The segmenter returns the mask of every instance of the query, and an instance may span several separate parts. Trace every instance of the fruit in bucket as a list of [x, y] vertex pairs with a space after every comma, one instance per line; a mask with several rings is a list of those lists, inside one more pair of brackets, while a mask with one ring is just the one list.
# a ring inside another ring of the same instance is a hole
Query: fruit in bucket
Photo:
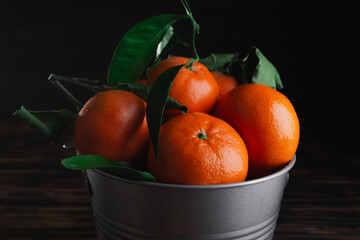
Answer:
[[[212, 54], [206, 58], [200, 58], [195, 48], [195, 36], [200, 31], [186, 0], [181, 0], [188, 15], [165, 14], [148, 18], [131, 28], [120, 41], [110, 62], [106, 83], [85, 78], [72, 78], [51, 74], [49, 80], [75, 105], [77, 112], [66, 109], [55, 111], [27, 111], [24, 107], [16, 112], [50, 141], [54, 141], [75, 119], [75, 142], [77, 153], [61, 161], [64, 167], [76, 170], [96, 169], [96, 171], [83, 171], [91, 194], [93, 209], [100, 237], [115, 239], [125, 237], [142, 239], [157, 238], [172, 239], [178, 237], [190, 239], [232, 237], [257, 239], [272, 238], [280, 205], [279, 199], [289, 168], [271, 177], [250, 183], [219, 186], [197, 187], [175, 186], [166, 185], [162, 183], [189, 185], [211, 185], [237, 183], [271, 174], [293, 158], [298, 145], [299, 137], [299, 122], [293, 106], [287, 98], [275, 89], [283, 87], [276, 69], [257, 48], [252, 48], [247, 56], [240, 60], [237, 53]], [[97, 93], [84, 105], [61, 84], [71, 83]], [[191, 20], [193, 33], [192, 44], [181, 41], [184, 36], [175, 34], [173, 26], [176, 21]], [[191, 58], [179, 57], [163, 58], [176, 44], [188, 47], [192, 54]], [[230, 74], [237, 67], [240, 72], [241, 86]], [[167, 212], [169, 216], [162, 217], [150, 224], [157, 212]], [[235, 224], [219, 224], [225, 226], [217, 228], [222, 217], [232, 220]], [[159, 182], [154, 184], [129, 181], [123, 179]], [[173, 208], [178, 201], [185, 203], [179, 208]], [[272, 181], [279, 176], [282, 181]], [[186, 224], [179, 229], [179, 222]]]
[[249, 156], [249, 176], [253, 178], [264, 176], [276, 170], [284, 164], [290, 161], [296, 152], [298, 145], [300, 132], [299, 121], [293, 106], [287, 97], [278, 91], [262, 84], [248, 84], [239, 86], [223, 96], [218, 103], [214, 112], [214, 115], [222, 119], [230, 124], [237, 130], [245, 142]]
[[111, 90], [98, 93], [93, 97], [89, 99], [79, 113], [75, 123], [75, 131], [74, 133], [76, 148], [79, 155], [90, 154], [96, 154], [111, 160], [116, 160], [138, 164], [140, 160], [145, 158], [146, 153], [149, 140], [149, 136], [145, 112], [146, 104], [142, 99], [130, 92], [121, 90]]
[[222, 120], [204, 113], [195, 112], [187, 114], [178, 115], [167, 121], [161, 128], [160, 134], [159, 155], [159, 161], [156, 160], [152, 145], [149, 146], [148, 159], [148, 164], [149, 172], [152, 173], [159, 182], [179, 184], [197, 185], [220, 184], [240, 182], [244, 181], [246, 177], [248, 169], [248, 154], [244, 142], [238, 133], [229, 124]]

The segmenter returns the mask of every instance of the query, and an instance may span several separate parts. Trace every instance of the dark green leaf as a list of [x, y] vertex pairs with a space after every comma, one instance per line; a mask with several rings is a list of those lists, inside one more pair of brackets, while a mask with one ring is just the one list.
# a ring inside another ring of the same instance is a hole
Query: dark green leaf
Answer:
[[261, 51], [254, 46], [250, 51], [248, 55], [243, 59], [241, 64], [242, 72], [242, 80], [246, 83], [257, 83], [266, 85], [275, 89], [282, 89], [283, 87], [280, 76], [277, 70], [273, 64], [260, 52]]
[[167, 52], [174, 47], [179, 43], [179, 39], [175, 32], [174, 33], [173, 27], [170, 27], [164, 36], [162, 40], [158, 45], [156, 50], [155, 61], [154, 61], [155, 63], [163, 57], [166, 53]]
[[150, 76], [149, 75], [149, 73], [152, 69], [154, 67], [158, 64], [168, 51], [174, 47], [179, 43], [184, 43], [180, 41], [177, 35], [174, 31], [172, 27], [170, 27], [167, 32], [164, 36], [163, 39], [159, 44], [156, 51], [156, 54], [154, 62], [151, 66], [147, 68], [146, 73], [146, 77]]
[[152, 87], [149, 94], [146, 111], [146, 116], [148, 124], [149, 132], [150, 139], [153, 145], [154, 150], [157, 161], [158, 160], [159, 144], [159, 140], [160, 128], [162, 124], [163, 113], [164, 111], [166, 100], [168, 96], [170, 89], [175, 78], [178, 73], [185, 65], [180, 65], [168, 69], [159, 76]]
[[129, 167], [132, 165], [130, 164], [125, 162], [117, 161], [110, 160], [102, 156], [89, 154], [90, 155], [79, 155], [70, 157], [62, 160], [61, 162], [63, 166], [69, 169], [78, 170], [88, 169], [92, 169], [104, 167], [111, 167], [116, 166]]
[[[151, 88], [150, 86], [144, 84], [134, 83], [124, 83], [119, 85], [117, 88], [118, 89], [129, 91], [133, 93], [146, 101], [148, 101], [149, 95]], [[172, 98], [168, 96], [166, 100], [165, 108], [174, 109], [179, 110], [186, 113], [188, 111], [187, 107], [179, 103], [175, 100]]]
[[154, 67], [161, 61], [161, 59], [165, 54], [165, 53], [173, 47], [176, 46], [179, 40], [177, 36], [174, 31], [172, 26], [170, 26], [170, 27], [165, 34], [163, 38], [158, 45], [156, 51], [155, 59], [152, 65], [147, 68], [146, 71], [146, 78], [148, 78], [149, 74], [149, 73], [152, 69]]
[[82, 155], [78, 156], [73, 156], [62, 160], [61, 162], [63, 166], [69, 169], [77, 170], [92, 169], [100, 169], [118, 176], [130, 179], [137, 180], [155, 181], [153, 175], [148, 172], [138, 170], [131, 167], [131, 164], [125, 162], [117, 161], [110, 160], [98, 155]]
[[169, 96], [166, 100], [165, 107], [165, 109], [170, 109], [183, 111], [181, 112], [186, 113], [188, 112], [188, 110], [187, 106], [183, 105], [179, 103], [174, 99], [170, 97]]
[[233, 63], [239, 61], [238, 57], [238, 53], [230, 53], [232, 54], [225, 53], [221, 53], [223, 54], [212, 54], [205, 58], [200, 59], [199, 62], [206, 66], [210, 71], [215, 71], [228, 74], [230, 68]]
[[42, 136], [50, 142], [53, 142], [69, 125], [73, 123], [77, 115], [67, 109], [58, 110], [40, 111], [30, 111], [26, 109], [23, 105], [21, 108], [13, 113], [14, 116], [17, 116], [27, 122], [30, 127], [34, 129]]
[[159, 43], [162, 41], [169, 28], [178, 20], [185, 17], [172, 14], [165, 14], [163, 15], [155, 16], [147, 19], [134, 26], [133, 28], [129, 30], [121, 40], [116, 48], [111, 61], [108, 73], [107, 85], [114, 85], [125, 82], [136, 82], [139, 78], [155, 54]]

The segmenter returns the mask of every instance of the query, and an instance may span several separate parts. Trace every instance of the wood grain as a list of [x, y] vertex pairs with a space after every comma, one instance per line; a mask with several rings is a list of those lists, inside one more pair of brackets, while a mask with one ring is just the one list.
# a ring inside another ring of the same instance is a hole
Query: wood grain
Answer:
[[[97, 240], [88, 194], [84, 187], [80, 172], [64, 169], [59, 162], [62, 158], [73, 155], [74, 151], [62, 149], [62, 143], [71, 139], [72, 128], [56, 143], [50, 145], [37, 135], [21, 121], [0, 121], [0, 239], [13, 240], [45, 239], [90, 240]], [[302, 138], [297, 156], [297, 162], [290, 174], [290, 180], [285, 191], [280, 214], [274, 237], [275, 240], [302, 239], [340, 240], [345, 239], [360, 239], [360, 180], [358, 172], [360, 168], [360, 152], [354, 148], [348, 152], [348, 147], [358, 146], [359, 142], [344, 143], [340, 144], [327, 140], [326, 136], [315, 136], [310, 129]]]
[[12, 122], [2, 122], [0, 129], [1, 133], [0, 178], [0, 239], [16, 240], [31, 239], [81, 239], [85, 240], [97, 239], [95, 231], [89, 200], [89, 196], [83, 185], [82, 177], [80, 172], [67, 170], [61, 166], [60, 161], [63, 157], [73, 155], [72, 151], [63, 150], [60, 142], [49, 144], [21, 122], [16, 121]]

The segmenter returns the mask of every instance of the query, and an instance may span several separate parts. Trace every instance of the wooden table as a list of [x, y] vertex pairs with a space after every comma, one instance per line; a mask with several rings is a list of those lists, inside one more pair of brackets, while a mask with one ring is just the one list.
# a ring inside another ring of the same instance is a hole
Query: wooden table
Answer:
[[[67, 170], [59, 163], [62, 158], [73, 155], [73, 151], [62, 149], [62, 143], [71, 139], [71, 128], [57, 143], [49, 144], [37, 135], [22, 122], [17, 120], [2, 120], [0, 124], [0, 239], [8, 240], [43, 239], [90, 240], [97, 239], [89, 201], [89, 196], [84, 187], [80, 172]], [[325, 239], [338, 240], [360, 239], [360, 182], [359, 173], [360, 167], [359, 140], [332, 138], [325, 128], [305, 127], [302, 132], [302, 137], [297, 155], [297, 162], [290, 174], [290, 180], [285, 191], [274, 239], [279, 240], [298, 239]]]

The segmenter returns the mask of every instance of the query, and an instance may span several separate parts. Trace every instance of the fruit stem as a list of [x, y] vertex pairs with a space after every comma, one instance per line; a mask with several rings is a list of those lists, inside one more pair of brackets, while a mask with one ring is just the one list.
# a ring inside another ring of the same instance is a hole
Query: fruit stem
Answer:
[[186, 66], [188, 69], [192, 70], [192, 67], [195, 62], [199, 61], [199, 56], [196, 50], [195, 42], [196, 34], [199, 34], [200, 27], [196, 21], [195, 20], [193, 16], [189, 6], [186, 0], [181, 0], [184, 7], [186, 11], [188, 16], [192, 22], [193, 27], [192, 46], [193, 59], [190, 59]]
[[203, 131], [201, 132], [197, 135], [200, 139], [204, 140], [208, 139], [208, 138], [205, 132]]
[[83, 107], [83, 104], [77, 99], [75, 97], [71, 92], [67, 90], [61, 82], [67, 82], [87, 88], [97, 92], [106, 90], [107, 89], [102, 86], [97, 85], [95, 84], [99, 82], [96, 80], [92, 80], [85, 78], [73, 78], [61, 76], [55, 74], [51, 74], [48, 79], [51, 83], [71, 101], [76, 107], [79, 112], [82, 107]]
[[92, 80], [85, 78], [67, 77], [54, 74], [51, 74], [48, 79], [48, 80], [53, 81], [63, 82], [67, 82], [84, 87], [91, 90], [96, 92], [103, 91], [107, 88], [96, 84], [100, 81], [96, 80]]
[[79, 112], [83, 106], [83, 104], [72, 95], [58, 80], [51, 80], [52, 84], [61, 92], [75, 105], [78, 111]]

